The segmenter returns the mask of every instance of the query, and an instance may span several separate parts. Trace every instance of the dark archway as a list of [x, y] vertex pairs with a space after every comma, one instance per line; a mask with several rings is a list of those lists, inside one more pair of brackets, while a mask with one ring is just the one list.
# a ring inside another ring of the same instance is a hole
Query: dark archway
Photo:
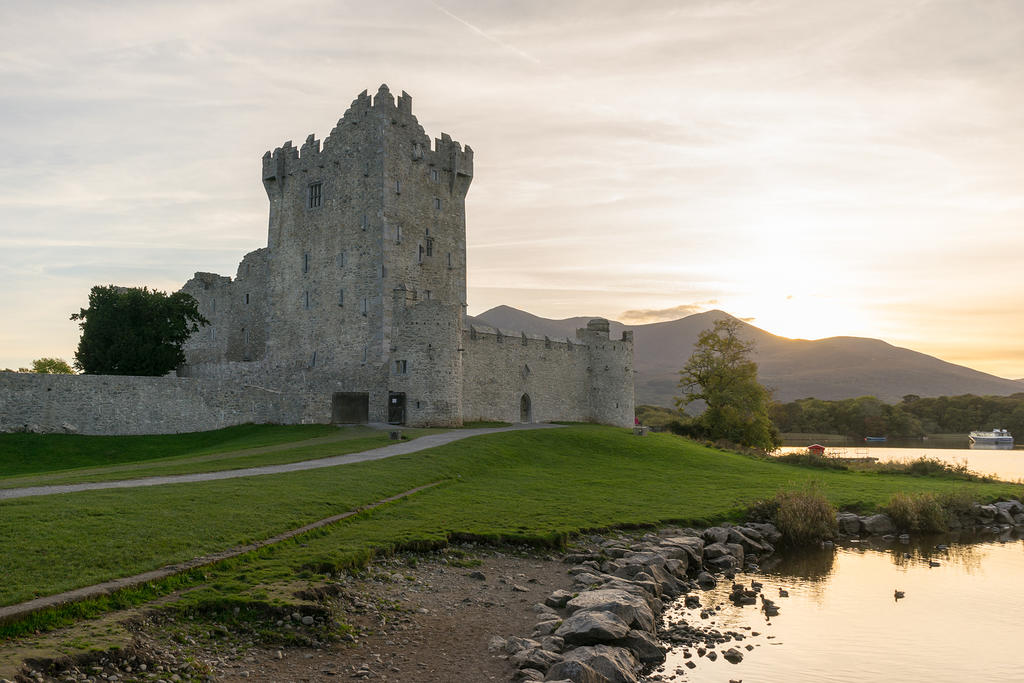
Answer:
[[524, 393], [521, 398], [520, 405], [520, 422], [524, 423], [528, 423], [532, 422], [532, 406], [530, 396]]

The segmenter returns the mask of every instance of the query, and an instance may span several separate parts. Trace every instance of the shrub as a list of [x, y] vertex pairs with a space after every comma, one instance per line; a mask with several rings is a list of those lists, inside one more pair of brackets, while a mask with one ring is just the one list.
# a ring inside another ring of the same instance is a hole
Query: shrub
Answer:
[[836, 457], [808, 452], [794, 452], [773, 457], [775, 457], [777, 461], [808, 467], [824, 469], [849, 470], [848, 466]]
[[811, 544], [833, 538], [837, 531], [836, 510], [822, 492], [819, 483], [811, 482], [797, 490], [779, 491], [771, 501], [763, 501], [755, 505], [755, 509], [763, 512], [774, 513], [774, 523], [781, 533], [783, 544], [798, 546]]
[[932, 493], [909, 494], [898, 492], [892, 496], [885, 507], [885, 511], [892, 519], [897, 528], [903, 531], [914, 532], [940, 532], [948, 530], [948, 518], [942, 502]]

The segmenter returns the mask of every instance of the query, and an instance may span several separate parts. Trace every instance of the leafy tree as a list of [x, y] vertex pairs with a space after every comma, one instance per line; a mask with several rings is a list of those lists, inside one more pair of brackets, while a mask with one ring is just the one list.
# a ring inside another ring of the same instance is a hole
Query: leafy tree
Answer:
[[741, 339], [739, 335], [740, 321], [733, 318], [724, 318], [715, 322], [713, 327], [700, 333], [693, 353], [680, 372], [679, 387], [684, 395], [676, 400], [676, 405], [681, 409], [696, 401], [704, 401], [705, 411], [695, 419], [693, 426], [696, 432], [713, 439], [724, 439], [741, 445], [769, 450], [780, 444], [779, 434], [770, 417], [771, 402], [769, 391], [757, 381], [757, 364], [749, 358], [754, 346], [752, 342]]
[[146, 288], [129, 288], [111, 285], [93, 287], [89, 296], [89, 307], [71, 316], [71, 320], [78, 320], [82, 332], [75, 358], [75, 367], [88, 374], [137, 375], [159, 376], [168, 373], [185, 360], [182, 346], [191, 334], [209, 323], [198, 311], [198, 304], [191, 295], [181, 292], [170, 294]]
[[74, 374], [73, 370], [67, 362], [59, 358], [52, 358], [44, 357], [32, 361], [31, 372], [42, 374]]

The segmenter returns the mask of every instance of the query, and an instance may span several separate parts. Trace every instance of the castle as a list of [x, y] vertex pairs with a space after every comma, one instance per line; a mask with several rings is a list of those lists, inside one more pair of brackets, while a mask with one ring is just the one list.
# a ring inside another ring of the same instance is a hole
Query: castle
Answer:
[[466, 236], [465, 199], [473, 177], [473, 151], [444, 134], [432, 144], [412, 112], [411, 97], [404, 92], [396, 99], [384, 84], [373, 97], [361, 92], [323, 143], [310, 134], [300, 149], [288, 142], [262, 157], [262, 179], [270, 204], [267, 246], [244, 255], [234, 278], [198, 272], [182, 289], [195, 297], [211, 325], [194, 334], [185, 347], [187, 363], [178, 372], [183, 377], [237, 381], [260, 390], [302, 395], [302, 407], [291, 419], [327, 423], [387, 422], [411, 425], [460, 426], [464, 421], [497, 420], [516, 422], [567, 420], [632, 425], [634, 413], [632, 332], [610, 340], [607, 320], [594, 319], [572, 339], [556, 339], [471, 324], [466, 315]]

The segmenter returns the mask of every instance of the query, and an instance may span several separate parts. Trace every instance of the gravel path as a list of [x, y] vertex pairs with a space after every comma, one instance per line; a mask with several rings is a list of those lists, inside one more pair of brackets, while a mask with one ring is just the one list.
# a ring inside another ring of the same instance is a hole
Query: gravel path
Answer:
[[398, 455], [403, 455], [447, 444], [452, 442], [479, 435], [529, 429], [555, 428], [560, 425], [534, 423], [495, 428], [458, 429], [438, 434], [425, 435], [412, 440], [362, 452], [283, 464], [203, 473], [159, 476], [125, 480], [5, 489], [0, 489], [0, 500], [97, 490], [142, 487], [181, 483], [198, 482], [266, 475], [331, 467], [365, 461], [378, 460]]

